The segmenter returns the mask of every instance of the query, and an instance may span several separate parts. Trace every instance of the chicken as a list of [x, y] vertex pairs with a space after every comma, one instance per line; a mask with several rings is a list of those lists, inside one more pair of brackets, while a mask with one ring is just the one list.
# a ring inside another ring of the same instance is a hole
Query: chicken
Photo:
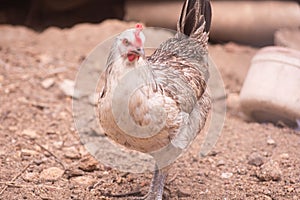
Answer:
[[98, 108], [100, 123], [106, 135], [117, 143], [131, 149], [152, 155], [156, 161], [156, 167], [149, 192], [143, 199], [158, 200], [162, 199], [165, 180], [171, 165], [176, 159], [190, 144], [203, 128], [211, 106], [211, 102], [207, 89], [207, 82], [209, 77], [208, 64], [208, 52], [207, 45], [211, 19], [211, 8], [209, 0], [185, 0], [177, 26], [177, 34], [172, 38], [162, 43], [151, 56], [146, 57], [144, 51], [145, 38], [142, 25], [137, 24], [135, 28], [127, 30], [119, 35], [112, 46], [104, 75], [105, 83], [100, 93]]

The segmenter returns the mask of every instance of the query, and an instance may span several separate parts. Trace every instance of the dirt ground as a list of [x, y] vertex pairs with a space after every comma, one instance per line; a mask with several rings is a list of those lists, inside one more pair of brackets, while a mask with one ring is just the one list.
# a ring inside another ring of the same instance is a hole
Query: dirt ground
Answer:
[[[18, 199], [117, 199], [112, 194], [128, 193], [135, 190], [137, 195], [146, 194], [152, 174], [134, 174], [121, 172], [99, 163], [90, 156], [81, 143], [73, 122], [72, 113], [71, 98], [65, 95], [59, 87], [59, 83], [66, 79], [74, 80], [78, 69], [81, 63], [88, 54], [98, 43], [115, 34], [134, 25], [117, 21], [106, 21], [98, 25], [81, 24], [69, 29], [48, 28], [40, 34], [24, 27], [15, 27], [7, 25], [0, 25], [0, 186], [0, 198], [9, 200]], [[224, 45], [210, 45], [210, 54], [222, 73], [226, 87], [228, 108], [224, 128], [217, 144], [209, 155], [203, 158], [198, 156], [198, 148], [201, 142], [201, 136], [196, 140], [190, 150], [183, 155], [174, 165], [166, 183], [165, 198], [170, 199], [283, 199], [300, 200], [300, 134], [291, 128], [269, 124], [262, 124], [245, 121], [238, 106], [238, 94], [240, 90], [252, 57], [258, 49], [229, 43]]]

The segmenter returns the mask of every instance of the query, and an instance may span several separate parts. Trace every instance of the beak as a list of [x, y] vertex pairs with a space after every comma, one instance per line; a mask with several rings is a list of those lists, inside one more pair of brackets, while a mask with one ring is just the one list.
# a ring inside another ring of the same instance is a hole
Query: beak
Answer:
[[142, 57], [146, 56], [145, 55], [144, 49], [139, 47], [137, 47], [137, 48], [131, 51], [133, 53]]
[[128, 52], [126, 56], [127, 56], [128, 60], [131, 62], [138, 60], [140, 59], [138, 58], [142, 57], [144, 60], [145, 56], [145, 53], [143, 49], [144, 48], [136, 47], [134, 48]]

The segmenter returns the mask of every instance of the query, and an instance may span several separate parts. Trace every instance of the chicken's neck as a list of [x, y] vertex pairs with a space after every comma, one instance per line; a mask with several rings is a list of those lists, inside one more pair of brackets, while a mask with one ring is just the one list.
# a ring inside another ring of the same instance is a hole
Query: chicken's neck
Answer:
[[131, 85], [131, 87], [136, 87], [136, 89], [142, 85], [147, 85], [151, 86], [155, 85], [155, 81], [154, 79], [152, 70], [147, 60], [140, 57], [139, 59], [134, 62], [129, 62], [128, 60], [124, 59], [119, 59], [114, 62], [111, 66], [109, 66], [107, 83], [108, 87], [111, 92], [125, 83]]

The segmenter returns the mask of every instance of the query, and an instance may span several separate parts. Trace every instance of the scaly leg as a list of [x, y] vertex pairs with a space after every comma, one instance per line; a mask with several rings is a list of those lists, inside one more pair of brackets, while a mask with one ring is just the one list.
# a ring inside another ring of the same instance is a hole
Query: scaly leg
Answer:
[[163, 169], [158, 169], [157, 165], [154, 172], [153, 178], [151, 183], [149, 192], [143, 197], [138, 199], [139, 200], [162, 200], [164, 188], [164, 183], [167, 176], [167, 170]]
[[300, 119], [296, 119], [296, 122], [298, 127], [295, 128], [297, 129], [295, 130], [300, 131]]

